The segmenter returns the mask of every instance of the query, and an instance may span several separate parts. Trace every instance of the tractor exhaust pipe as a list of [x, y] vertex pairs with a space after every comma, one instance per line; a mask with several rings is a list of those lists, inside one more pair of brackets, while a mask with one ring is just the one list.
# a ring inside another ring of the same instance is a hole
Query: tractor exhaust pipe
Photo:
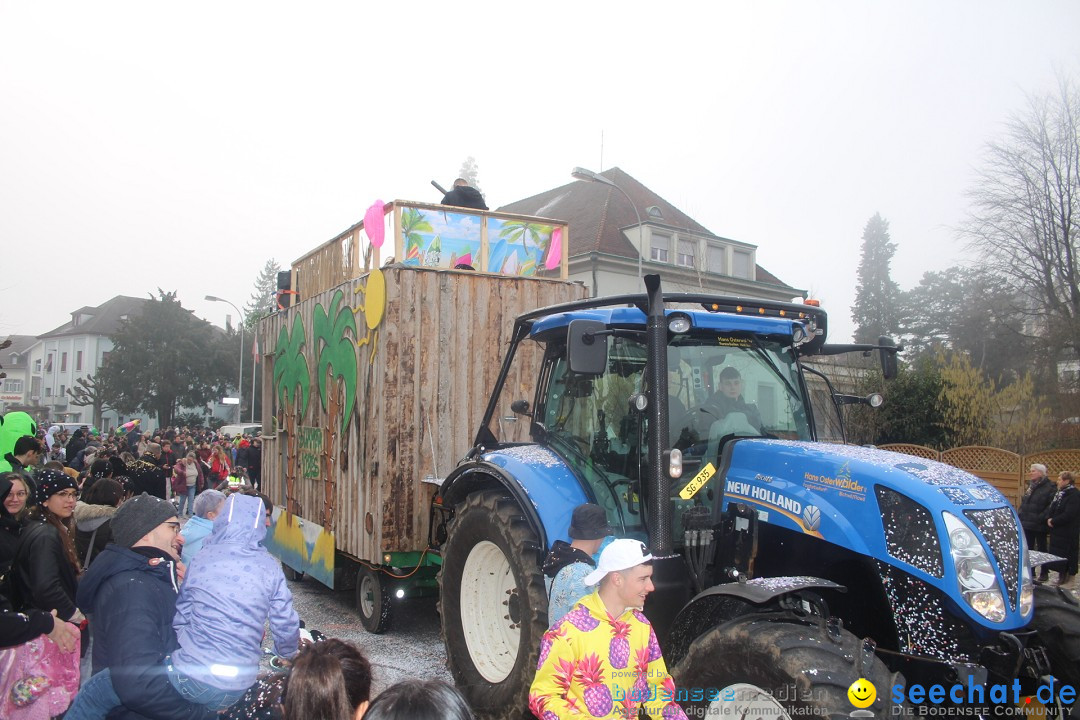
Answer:
[[667, 405], [668, 392], [667, 353], [667, 324], [659, 274], [651, 274], [644, 277], [648, 301], [646, 337], [649, 356], [647, 360], [647, 385], [651, 389], [649, 407], [650, 415], [648, 444], [649, 456], [646, 502], [650, 550], [658, 557], [670, 556], [673, 552], [673, 529], [670, 500], [670, 479], [666, 470], [667, 464], [666, 455], [669, 431]]

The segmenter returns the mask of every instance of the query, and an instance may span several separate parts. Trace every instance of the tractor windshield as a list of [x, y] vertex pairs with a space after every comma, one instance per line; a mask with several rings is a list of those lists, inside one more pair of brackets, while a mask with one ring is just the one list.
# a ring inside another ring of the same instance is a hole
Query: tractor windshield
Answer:
[[807, 414], [798, 369], [792, 349], [782, 343], [749, 336], [690, 336], [670, 346], [668, 352], [668, 376], [670, 445], [682, 450], [687, 471], [692, 471], [708, 462], [717, 462], [722, 444], [733, 437], [766, 437], [805, 440], [811, 439]]
[[[735, 437], [767, 437], [809, 440], [810, 432], [794, 353], [782, 343], [749, 336], [684, 336], [668, 348], [669, 445], [684, 450], [684, 476], [688, 478], [711, 461], [716, 467], [723, 443]], [[564, 353], [554, 353], [536, 417], [543, 428], [546, 444], [563, 456], [588, 483], [598, 503], [606, 509], [610, 522], [624, 533], [644, 532], [640, 481], [646, 471], [648, 459], [648, 413], [634, 409], [631, 398], [643, 392], [647, 351], [640, 335], [608, 336], [607, 370], [599, 376], [570, 373]], [[673, 494], [681, 486], [673, 482]]]

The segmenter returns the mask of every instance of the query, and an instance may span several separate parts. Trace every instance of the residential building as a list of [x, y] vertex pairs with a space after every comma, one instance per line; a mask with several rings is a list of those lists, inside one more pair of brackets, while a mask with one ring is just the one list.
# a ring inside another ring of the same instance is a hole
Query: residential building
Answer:
[[499, 211], [539, 216], [568, 221], [570, 230], [568, 247], [569, 280], [581, 280], [595, 296], [644, 292], [638, 279], [639, 261], [642, 274], [660, 273], [667, 292], [705, 292], [784, 301], [806, 295], [805, 291], [789, 286], [756, 263], [756, 245], [716, 235], [618, 167], [599, 173], [620, 189], [602, 183], [579, 180], [500, 207]]
[[0, 365], [5, 376], [0, 382], [0, 413], [26, 410], [29, 393], [29, 350], [37, 341], [36, 337], [27, 335], [12, 335], [7, 338], [12, 344], [0, 351]]
[[[38, 337], [37, 342], [30, 350], [30, 402], [40, 407], [41, 414], [53, 422], [93, 422], [93, 407], [75, 405], [67, 391], [76, 386], [78, 379], [94, 376], [103, 364], [113, 346], [110, 336], [116, 332], [124, 320], [141, 312], [148, 299], [123, 296], [117, 296], [96, 307], [86, 306], [72, 312], [70, 321]], [[120, 423], [116, 411], [106, 410], [101, 418], [104, 428], [114, 427]], [[141, 417], [143, 426], [147, 426], [148, 417], [136, 415], [124, 418], [128, 420]]]
[[[96, 307], [83, 307], [71, 313], [71, 321], [33, 339], [34, 343], [27, 352], [29, 388], [26, 399], [30, 407], [26, 410], [43, 422], [82, 422], [88, 424], [94, 423], [94, 407], [75, 405], [68, 390], [77, 386], [79, 380], [95, 376], [113, 348], [111, 337], [126, 319], [141, 313], [149, 299], [124, 296], [117, 296]], [[144, 414], [125, 415], [121, 417], [114, 409], [103, 409], [100, 429], [109, 430], [129, 420], [140, 419], [142, 428], [151, 429], [157, 426], [156, 421]], [[213, 415], [229, 419], [236, 413], [235, 407], [215, 404], [210, 407]], [[201, 412], [203, 408], [183, 410]]]

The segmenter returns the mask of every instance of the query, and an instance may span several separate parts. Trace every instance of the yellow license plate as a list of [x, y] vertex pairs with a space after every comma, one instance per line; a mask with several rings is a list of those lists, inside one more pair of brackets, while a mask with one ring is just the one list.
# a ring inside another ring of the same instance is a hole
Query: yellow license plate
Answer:
[[712, 463], [709, 463], [701, 469], [679, 493], [680, 497], [685, 500], [691, 499], [708, 481], [716, 473], [716, 469]]

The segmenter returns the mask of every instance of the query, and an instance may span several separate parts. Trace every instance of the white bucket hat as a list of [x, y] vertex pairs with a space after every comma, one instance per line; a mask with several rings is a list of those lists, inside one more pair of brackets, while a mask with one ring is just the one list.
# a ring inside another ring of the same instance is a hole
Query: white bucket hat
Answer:
[[620, 571], [632, 568], [654, 559], [653, 555], [649, 553], [645, 544], [637, 540], [629, 539], [615, 539], [601, 553], [597, 568], [584, 577], [583, 581], [586, 586], [591, 586], [597, 584], [610, 572]]

